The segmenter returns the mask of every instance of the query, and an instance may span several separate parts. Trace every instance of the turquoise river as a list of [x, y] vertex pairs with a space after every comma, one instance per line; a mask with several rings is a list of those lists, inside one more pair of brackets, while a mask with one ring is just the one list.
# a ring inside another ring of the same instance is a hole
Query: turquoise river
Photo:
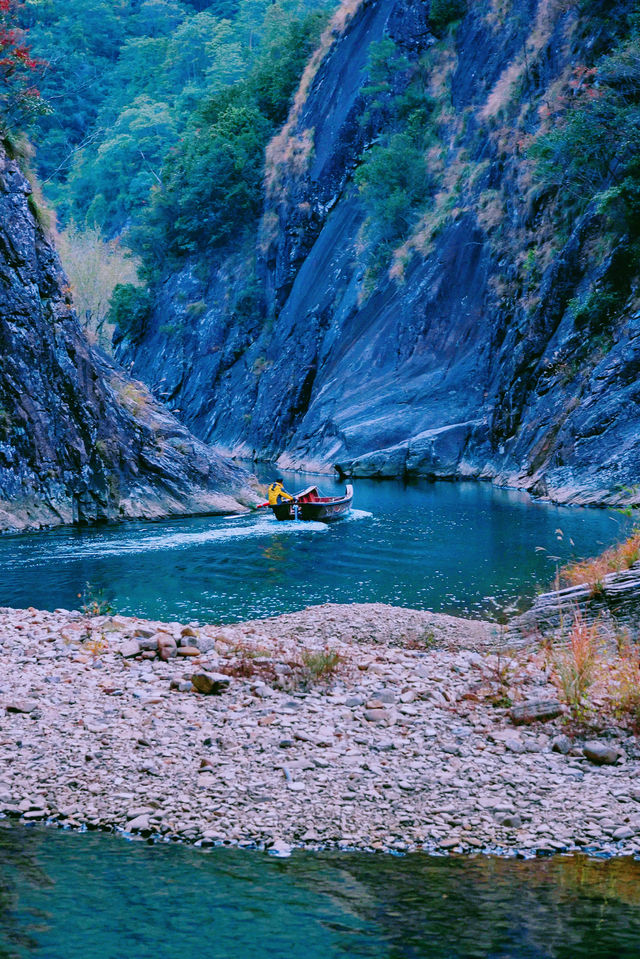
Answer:
[[[497, 959], [636, 959], [640, 954], [640, 863], [629, 858], [606, 861], [564, 856], [526, 861], [485, 857], [441, 857], [295, 851], [289, 859], [276, 859], [259, 850], [203, 849], [135, 842], [97, 833], [73, 834], [40, 827], [18, 827], [0, 819], [0, 959], [332, 959], [462, 959], [470, 956]], [[240, 517], [183, 519], [159, 523], [133, 523], [97, 530], [63, 530], [0, 538], [0, 606], [76, 607], [87, 584], [104, 594], [119, 612], [169, 619], [223, 622], [274, 614], [324, 602], [377, 601], [498, 619], [552, 583], [558, 564], [599, 551], [628, 532], [632, 521], [616, 511], [553, 507], [514, 492], [473, 484], [356, 483], [353, 516], [330, 527], [313, 524], [280, 524], [264, 512]], [[317, 479], [299, 474], [287, 476], [288, 488], [297, 489]], [[319, 481], [326, 493], [339, 489], [330, 478]]]
[[[271, 615], [323, 602], [382, 602], [457, 614], [490, 617], [552, 583], [558, 563], [597, 552], [628, 531], [631, 521], [617, 511], [559, 507], [531, 500], [527, 495], [475, 483], [403, 484], [357, 480], [352, 516], [335, 524], [277, 522], [268, 510], [241, 517], [193, 518], [157, 523], [131, 523], [94, 530], [60, 530], [0, 538], [0, 607], [76, 608], [87, 583], [107, 597], [119, 612], [169, 619], [226, 622]], [[286, 477], [292, 491], [316, 481], [328, 495], [343, 489], [330, 479], [294, 474]]]
[[212, 849], [133, 843], [110, 835], [63, 833], [36, 828], [0, 828], [0, 958], [9, 959], [203, 959], [407, 959], [636, 959], [640, 951], [640, 863], [630, 860], [597, 861], [581, 857], [556, 857], [550, 860], [519, 861], [485, 857], [465, 858], [374, 854], [297, 852], [283, 861], [253, 850]]

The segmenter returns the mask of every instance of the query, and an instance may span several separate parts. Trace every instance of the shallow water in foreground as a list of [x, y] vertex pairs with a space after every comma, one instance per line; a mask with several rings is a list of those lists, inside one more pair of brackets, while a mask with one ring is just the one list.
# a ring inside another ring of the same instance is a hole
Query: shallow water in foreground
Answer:
[[406, 959], [460, 959], [474, 956], [507, 959], [588, 959], [637, 957], [640, 952], [640, 862], [627, 859], [603, 861], [564, 857], [526, 862], [491, 858], [435, 858], [420, 854], [405, 856], [295, 852], [290, 859], [278, 860], [257, 851], [150, 846], [99, 834], [78, 835], [39, 828], [0, 828], [0, 958], [5, 959], [176, 959], [287, 959], [304, 954], [305, 959]]
[[[228, 518], [194, 518], [155, 523], [131, 523], [95, 530], [66, 529], [0, 538], [0, 605], [77, 608], [86, 582], [103, 591], [119, 612], [168, 619], [226, 622], [281, 613], [324, 602], [382, 602], [457, 614], [487, 616], [553, 582], [557, 563], [594, 554], [625, 534], [632, 522], [616, 511], [558, 507], [531, 500], [527, 495], [475, 483], [404, 484], [356, 480], [352, 517], [333, 524], [277, 522], [269, 511]], [[290, 473], [286, 483], [293, 491], [315, 482], [329, 495], [344, 489], [329, 478]]]

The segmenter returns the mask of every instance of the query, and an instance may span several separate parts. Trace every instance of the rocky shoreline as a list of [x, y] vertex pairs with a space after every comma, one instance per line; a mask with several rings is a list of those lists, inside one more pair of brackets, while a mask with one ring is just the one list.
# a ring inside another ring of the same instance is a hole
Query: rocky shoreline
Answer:
[[[222, 627], [153, 622], [125, 616], [92, 616], [79, 612], [0, 609], [0, 814], [29, 822], [50, 822], [66, 828], [103, 829], [154, 840], [257, 846], [285, 856], [295, 846], [401, 851], [486, 852], [529, 855], [577, 849], [610, 854], [640, 854], [640, 753], [636, 738], [615, 727], [601, 732], [595, 744], [573, 737], [540, 650], [532, 647], [505, 654], [502, 635], [491, 624], [373, 604], [320, 606], [270, 619]], [[521, 702], [509, 709], [501, 700], [506, 673]]]

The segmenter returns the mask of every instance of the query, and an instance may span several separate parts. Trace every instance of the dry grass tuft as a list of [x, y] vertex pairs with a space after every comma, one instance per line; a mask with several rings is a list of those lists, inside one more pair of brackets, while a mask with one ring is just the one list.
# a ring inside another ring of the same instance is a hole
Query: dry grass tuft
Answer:
[[118, 377], [114, 377], [111, 382], [120, 404], [123, 407], [134, 416], [138, 416], [148, 411], [151, 406], [152, 402], [151, 394], [141, 383], [124, 381]]
[[314, 79], [322, 62], [334, 43], [344, 32], [346, 27], [362, 4], [363, 0], [344, 0], [323, 32], [318, 47], [309, 61], [303, 73], [286, 123], [280, 132], [271, 140], [266, 149], [265, 189], [267, 196], [272, 198], [278, 193], [282, 186], [284, 171], [293, 169], [294, 174], [300, 175], [306, 171], [313, 148], [313, 130], [307, 129], [300, 134], [295, 132], [299, 118]]
[[612, 674], [610, 684], [610, 691], [612, 706], [617, 719], [629, 724], [637, 735], [640, 730], [640, 653], [635, 645], [628, 642], [621, 648], [620, 657], [616, 667]]
[[590, 586], [593, 593], [597, 593], [602, 587], [603, 578], [608, 574], [630, 568], [640, 557], [640, 531], [636, 531], [624, 542], [607, 550], [600, 555], [594, 558], [570, 564], [560, 570], [560, 577], [566, 584], [575, 586], [585, 584]]
[[266, 256], [271, 248], [276, 245], [279, 237], [279, 219], [278, 214], [274, 211], [268, 210], [263, 215], [259, 225], [258, 242], [259, 248], [263, 256]]
[[554, 678], [564, 702], [576, 712], [586, 708], [586, 694], [595, 681], [598, 668], [601, 642], [597, 623], [587, 623], [579, 611], [575, 614], [568, 647], [558, 652], [553, 660]]
[[503, 198], [500, 192], [496, 190], [490, 189], [482, 192], [478, 198], [477, 213], [477, 218], [478, 222], [485, 232], [489, 233], [501, 225], [505, 217], [505, 207]]
[[604, 728], [616, 722], [637, 733], [640, 729], [640, 651], [625, 630], [611, 631], [611, 627], [597, 621], [588, 623], [578, 609], [574, 614], [569, 643], [552, 654], [549, 662], [550, 677], [557, 687], [560, 699], [570, 707], [572, 719], [580, 724], [587, 722], [590, 729]]
[[301, 656], [302, 668], [302, 679], [305, 683], [325, 681], [335, 674], [343, 660], [342, 656], [335, 650], [328, 647], [322, 650], [308, 651], [303, 652]]
[[[536, 17], [530, 34], [524, 44], [523, 53], [510, 62], [505, 68], [489, 95], [480, 115], [481, 119], [486, 121], [495, 117], [511, 102], [516, 84], [523, 78], [551, 38], [557, 19], [571, 7], [575, 5], [574, 0], [540, 0]], [[500, 22], [499, 16], [495, 22]]]

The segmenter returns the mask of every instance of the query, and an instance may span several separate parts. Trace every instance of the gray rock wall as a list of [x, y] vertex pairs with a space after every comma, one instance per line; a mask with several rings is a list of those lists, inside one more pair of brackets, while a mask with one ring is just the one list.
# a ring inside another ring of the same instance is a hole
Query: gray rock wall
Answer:
[[[607, 280], [615, 256], [599, 261], [590, 252], [601, 225], [592, 211], [576, 223], [572, 235], [545, 261], [533, 295], [523, 287], [521, 258], [544, 241], [545, 200], [526, 191], [527, 160], [499, 113], [486, 118], [488, 100], [509, 67], [517, 65], [525, 43], [538, 45], [521, 71], [513, 116], [524, 115], [522, 135], [535, 128], [537, 107], [556, 81], [583, 55], [571, 5], [517, 0], [501, 23], [488, 0], [473, 4], [455, 34], [449, 92], [454, 119], [442, 124], [442, 146], [447, 152], [442, 179], [456, 169], [475, 175], [450, 188], [453, 208], [428, 245], [411, 253], [401, 278], [382, 273], [370, 289], [364, 276], [361, 230], [366, 217], [351, 178], [363, 152], [378, 134], [375, 117], [363, 125], [369, 44], [390, 35], [411, 62], [435, 44], [427, 19], [428, 6], [417, 0], [364, 0], [332, 43], [303, 100], [293, 110], [279, 146], [270, 148], [265, 216], [254, 252], [218, 263], [205, 280], [196, 280], [193, 265], [166, 281], [144, 340], [138, 344], [121, 344], [120, 354], [156, 392], [170, 399], [197, 434], [242, 454], [328, 472], [337, 463], [344, 473], [357, 476], [479, 477], [561, 501], [592, 503], [635, 501], [640, 463], [638, 369], [640, 316], [629, 306], [614, 322], [603, 347], [589, 329], [576, 327], [570, 301]], [[249, 317], [240, 317], [236, 305], [255, 256], [262, 298]], [[190, 299], [205, 301], [207, 309], [196, 323], [187, 314], [186, 299], [174, 294], [188, 283]], [[305, 140], [312, 144], [307, 163], [277, 158]], [[483, 211], [487, 196], [493, 196], [501, 211], [493, 224]]]
[[91, 523], [138, 516], [147, 517], [189, 512], [230, 512], [243, 509], [236, 497], [246, 496], [247, 475], [194, 437], [156, 401], [143, 384], [127, 379], [110, 361], [89, 346], [72, 311], [68, 283], [53, 248], [40, 225], [30, 187], [18, 164], [0, 143], [0, 531], [66, 523]]

